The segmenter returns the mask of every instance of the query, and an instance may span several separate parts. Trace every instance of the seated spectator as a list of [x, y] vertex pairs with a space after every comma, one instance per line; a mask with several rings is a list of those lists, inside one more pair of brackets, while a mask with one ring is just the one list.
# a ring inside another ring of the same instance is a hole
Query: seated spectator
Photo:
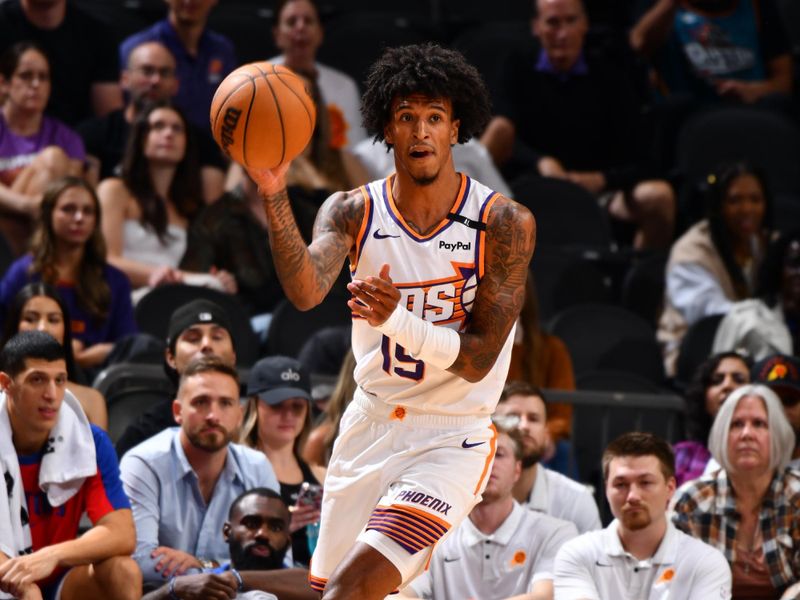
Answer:
[[287, 506], [292, 506], [291, 538], [293, 559], [300, 565], [308, 566], [311, 556], [305, 527], [320, 520], [319, 506], [300, 504], [299, 499], [302, 483], [318, 485], [324, 476], [324, 471], [318, 471], [316, 475], [300, 454], [311, 429], [310, 405], [311, 399], [311, 388], [309, 375], [297, 360], [283, 356], [272, 356], [261, 359], [250, 368], [247, 388], [247, 402], [239, 442], [264, 453], [273, 467], [280, 486], [280, 494]]
[[238, 66], [233, 43], [226, 37], [207, 28], [207, 20], [216, 0], [202, 0], [198, 2], [188, 3], [182, 0], [165, 0], [169, 8], [167, 17], [148, 28], [130, 36], [121, 43], [119, 50], [119, 65], [127, 65], [131, 51], [145, 41], [157, 41], [164, 45], [174, 56], [177, 66], [177, 76], [180, 83], [174, 102], [184, 113], [189, 122], [206, 132], [210, 131], [209, 116], [212, 98], [217, 87], [224, 77]]
[[734, 390], [743, 385], [750, 383], [750, 370], [752, 362], [748, 357], [734, 352], [726, 352], [712, 356], [699, 366], [686, 393], [686, 424], [687, 440], [674, 444], [676, 480], [678, 487], [685, 482], [698, 478], [706, 472], [711, 456], [707, 446], [707, 442], [713, 421], [721, 405]]
[[800, 229], [794, 229], [783, 233], [770, 244], [762, 264], [762, 271], [759, 277], [759, 290], [758, 295], [774, 311], [780, 315], [791, 335], [795, 352], [800, 352]]
[[505, 385], [495, 412], [495, 418], [505, 427], [519, 429], [521, 434], [522, 454], [522, 472], [513, 489], [514, 498], [534, 510], [575, 524], [579, 533], [601, 528], [601, 523], [598, 508], [591, 493], [585, 486], [539, 464], [548, 443], [548, 434], [546, 426], [546, 403], [542, 391], [524, 382], [511, 382]]
[[656, 89], [663, 94], [683, 94], [701, 102], [718, 102], [723, 101], [752, 104], [776, 94], [787, 96], [792, 92], [792, 63], [789, 44], [775, 0], [742, 1], [734, 0], [645, 0], [643, 13], [630, 32], [630, 42], [635, 52], [654, 61], [657, 79]]
[[336, 384], [322, 416], [322, 420], [310, 433], [302, 452], [302, 458], [311, 465], [327, 467], [332, 451], [334, 442], [338, 436], [340, 420], [352, 399], [357, 386], [353, 375], [356, 362], [352, 351], [349, 347], [341, 366]]
[[611, 442], [604, 452], [602, 460], [606, 496], [615, 519], [607, 528], [582, 535], [566, 543], [558, 553], [555, 562], [555, 600], [630, 598], [668, 598], [672, 600], [731, 599], [731, 572], [721, 552], [679, 531], [667, 518], [666, 508], [675, 491], [674, 464], [672, 451], [666, 442], [649, 433], [632, 432], [624, 434]]
[[29, 282], [43, 281], [56, 287], [68, 308], [71, 319], [69, 326], [73, 340], [75, 359], [78, 365], [84, 368], [96, 368], [105, 361], [115, 342], [137, 330], [132, 307], [130, 284], [125, 274], [106, 262], [106, 246], [100, 227], [100, 205], [94, 190], [83, 179], [68, 177], [55, 182], [48, 187], [41, 204], [41, 218], [34, 234], [31, 253], [20, 258], [11, 265], [0, 282], [0, 304], [7, 307], [20, 289]]
[[675, 208], [674, 192], [666, 181], [652, 178], [640, 115], [639, 102], [631, 77], [616, 64], [600, 54], [587, 52], [584, 44], [589, 25], [582, 0], [535, 0], [532, 29], [538, 42], [524, 52], [517, 52], [506, 62], [503, 88], [496, 101], [496, 114], [481, 139], [508, 178], [532, 171], [546, 177], [566, 179], [586, 189], [604, 205], [618, 230], [620, 241], [632, 242], [636, 249], [658, 249], [667, 247], [672, 239]]
[[[223, 309], [217, 304], [205, 299], [196, 299], [174, 310], [170, 318], [164, 354], [164, 368], [168, 376], [176, 385], [189, 363], [202, 357], [214, 356], [230, 366], [236, 366], [236, 356], [229, 318]], [[174, 426], [173, 401], [158, 401], [126, 428], [116, 445], [118, 456], [122, 457], [129, 449], [141, 443], [166, 429]]]
[[[533, 274], [529, 269], [526, 285], [524, 303], [518, 318], [507, 381], [524, 381], [537, 388], [575, 390], [575, 381], [571, 358], [564, 342], [558, 337], [543, 331], [539, 316], [539, 307]], [[550, 403], [547, 412], [547, 426], [552, 440], [556, 443], [571, 437], [572, 413], [572, 405], [567, 403]]]
[[[118, 465], [109, 439], [102, 430], [89, 424], [79, 405], [65, 387], [67, 373], [63, 347], [47, 333], [37, 331], [19, 333], [7, 342], [0, 353], [0, 385], [5, 393], [0, 399], [0, 460], [5, 477], [0, 480], [0, 495], [3, 499], [3, 510], [0, 514], [0, 590], [16, 598], [79, 600], [94, 598], [134, 600], [141, 597], [141, 573], [129, 555], [135, 547], [135, 531], [129, 503], [120, 483]], [[78, 538], [79, 522], [85, 511], [93, 526]]]
[[[103, 179], [118, 175], [131, 126], [140, 110], [149, 102], [167, 101], [173, 98], [181, 86], [176, 75], [176, 64], [174, 55], [159, 41], [144, 41], [132, 48], [120, 77], [120, 83], [127, 96], [125, 106], [106, 115], [85, 121], [77, 129], [84, 142], [93, 179]], [[209, 203], [218, 199], [224, 191], [225, 172], [228, 165], [219, 148], [211, 137], [207, 126], [201, 129], [191, 124], [192, 136], [197, 141], [197, 156], [200, 167], [204, 200]]]
[[74, 359], [73, 349], [75, 345], [72, 338], [71, 328], [67, 324], [71, 322], [69, 310], [57, 290], [48, 284], [41, 282], [35, 282], [26, 285], [12, 298], [8, 308], [3, 338], [4, 344], [20, 331], [38, 330], [47, 332], [63, 346], [68, 375], [67, 388], [79, 401], [90, 422], [104, 430], [108, 428], [108, 418], [105, 397], [95, 389], [84, 385], [85, 379]]
[[262, 453], [232, 443], [241, 424], [238, 375], [235, 368], [215, 357], [203, 357], [190, 363], [182, 375], [173, 409], [178, 427], [166, 430], [133, 448], [125, 454], [120, 464], [121, 476], [126, 493], [130, 499], [136, 526], [137, 542], [134, 558], [141, 569], [145, 583], [159, 585], [174, 575], [183, 575], [191, 568], [208, 568], [230, 559], [229, 548], [219, 536], [232, 501], [245, 490], [257, 487], [268, 487], [276, 491], [280, 488], [271, 465]]
[[31, 42], [20, 42], [7, 49], [0, 57], [0, 96], [2, 103], [0, 110], [0, 220], [0, 232], [5, 236], [17, 256], [27, 248], [32, 225], [31, 217], [38, 215], [41, 196], [49, 183], [66, 175], [80, 175], [86, 154], [81, 140], [76, 133], [60, 121], [44, 114], [51, 91], [49, 60], [42, 49]]
[[553, 599], [553, 561], [562, 544], [578, 535], [573, 524], [529, 510], [514, 500], [511, 490], [521, 474], [522, 448], [518, 432], [510, 432], [499, 428], [494, 462], [481, 502], [475, 506], [466, 519], [438, 546], [426, 573], [412, 582], [410, 586], [420, 597], [441, 600], [462, 600], [466, 598], [522, 598]]
[[739, 388], [730, 395], [718, 412], [711, 430], [709, 446], [712, 455], [722, 468], [704, 477], [687, 483], [676, 493], [673, 520], [678, 528], [723, 552], [733, 572], [733, 597], [759, 599], [795, 598], [800, 591], [800, 566], [797, 559], [800, 542], [800, 474], [788, 468], [795, 437], [776, 394], [765, 386], [751, 384]]
[[117, 81], [118, 67], [112, 34], [109, 27], [84, 11], [74, 2], [66, 0], [51, 0], [44, 2], [33, 0], [7, 0], [0, 4], [0, 50], [29, 39], [40, 45], [51, 61], [53, 86], [48, 112], [70, 126], [75, 126], [88, 117], [105, 114], [122, 106], [122, 95]]
[[228, 272], [198, 273], [185, 273], [176, 269], [186, 249], [187, 229], [202, 204], [201, 185], [192, 142], [187, 131], [187, 123], [180, 111], [161, 101], [143, 109], [136, 118], [123, 161], [122, 177], [106, 179], [97, 188], [102, 207], [102, 230], [108, 245], [109, 261], [128, 275], [134, 289], [153, 287], [165, 283], [193, 283], [231, 292], [236, 292], [236, 281]]
[[772, 390], [779, 398], [783, 407], [784, 413], [794, 433], [795, 439], [789, 467], [800, 470], [800, 360], [793, 356], [777, 354], [765, 358], [754, 365], [751, 372], [753, 382], [764, 385]]
[[[189, 230], [186, 251], [180, 263], [180, 269], [190, 272], [208, 272], [214, 268], [231, 273], [235, 279], [239, 297], [254, 320], [254, 329], [266, 331], [267, 324], [259, 324], [259, 316], [272, 312], [278, 303], [285, 297], [276, 273], [269, 244], [263, 200], [259, 194], [256, 183], [236, 165], [231, 169], [242, 173], [241, 182], [230, 192], [225, 194], [216, 202], [204, 208], [193, 221]], [[289, 200], [300, 229], [306, 240], [310, 241], [314, 222], [319, 205], [310, 200], [303, 194], [290, 193]]]
[[319, 12], [316, 0], [279, 0], [274, 12], [276, 25], [272, 28], [275, 44], [282, 54], [268, 60], [273, 63], [283, 64], [295, 71], [302, 71], [317, 74], [317, 80], [327, 107], [328, 118], [330, 122], [330, 139], [332, 147], [338, 149], [353, 146], [366, 137], [366, 132], [361, 124], [361, 97], [356, 82], [348, 75], [316, 61], [317, 52], [323, 41], [323, 29], [319, 17]]
[[213, 569], [204, 569], [204, 573], [173, 577], [169, 583], [144, 596], [142, 600], [190, 600], [198, 598], [235, 598], [239, 600], [302, 600], [319, 598], [307, 584], [308, 571], [304, 569], [283, 569], [284, 557], [290, 546], [289, 523], [291, 518], [289, 510], [279, 494], [269, 488], [254, 488], [239, 495], [232, 503], [221, 534], [229, 546], [231, 561]]
[[722, 168], [718, 174], [711, 177], [707, 206], [707, 218], [692, 226], [672, 247], [666, 269], [665, 308], [660, 318], [657, 335], [663, 346], [667, 374], [674, 374], [677, 355], [680, 342], [689, 326], [704, 317], [728, 312], [735, 302], [752, 297], [756, 291], [757, 275], [772, 228], [772, 201], [762, 174], [751, 165], [740, 161]]

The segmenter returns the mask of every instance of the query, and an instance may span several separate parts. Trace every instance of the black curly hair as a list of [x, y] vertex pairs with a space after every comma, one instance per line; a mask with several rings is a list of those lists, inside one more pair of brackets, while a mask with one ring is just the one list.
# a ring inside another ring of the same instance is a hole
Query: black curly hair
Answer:
[[477, 69], [468, 63], [460, 52], [443, 48], [433, 43], [388, 48], [371, 68], [366, 81], [366, 90], [363, 96], [361, 109], [365, 128], [376, 141], [384, 141], [384, 129], [390, 118], [391, 102], [397, 97], [417, 93], [433, 98], [447, 98], [453, 103], [453, 119], [460, 120], [458, 142], [463, 143], [482, 132], [491, 115], [488, 91]]

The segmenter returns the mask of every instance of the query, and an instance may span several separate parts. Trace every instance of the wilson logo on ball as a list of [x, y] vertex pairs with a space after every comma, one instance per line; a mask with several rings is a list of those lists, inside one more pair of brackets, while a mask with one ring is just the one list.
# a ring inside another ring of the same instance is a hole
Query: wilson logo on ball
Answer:
[[240, 117], [242, 113], [241, 110], [230, 107], [225, 112], [221, 134], [221, 144], [223, 151], [227, 154], [229, 154], [228, 148], [234, 141], [233, 135], [237, 126]]

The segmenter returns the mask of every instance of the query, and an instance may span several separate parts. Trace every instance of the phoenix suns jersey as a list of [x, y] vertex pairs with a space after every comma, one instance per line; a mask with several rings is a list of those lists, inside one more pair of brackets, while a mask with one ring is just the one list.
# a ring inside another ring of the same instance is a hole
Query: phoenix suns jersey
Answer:
[[[499, 195], [480, 183], [462, 174], [460, 189], [448, 217], [427, 235], [420, 235], [407, 224], [398, 210], [392, 196], [393, 176], [367, 184], [361, 188], [365, 209], [350, 268], [354, 280], [378, 275], [383, 264], [389, 264], [392, 283], [401, 293], [400, 304], [417, 316], [440, 327], [446, 327], [462, 332], [469, 323], [477, 288], [485, 272], [486, 222], [492, 205]], [[494, 409], [506, 379], [514, 336], [513, 327], [492, 369], [481, 381], [474, 383], [410, 356], [404, 348], [369, 325], [365, 319], [353, 315], [352, 346], [357, 363], [354, 374], [357, 384], [366, 392], [389, 404], [400, 405], [429, 414], [452, 415], [490, 415]]]

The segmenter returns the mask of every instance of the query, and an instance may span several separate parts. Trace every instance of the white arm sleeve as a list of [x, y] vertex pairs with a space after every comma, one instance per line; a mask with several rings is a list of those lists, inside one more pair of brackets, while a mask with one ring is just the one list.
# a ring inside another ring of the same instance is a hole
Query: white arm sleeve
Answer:
[[398, 305], [388, 319], [382, 324], [374, 328], [404, 347], [409, 354], [414, 358], [444, 370], [450, 367], [458, 356], [460, 349], [460, 337], [457, 331], [444, 327], [438, 327], [416, 316], [405, 308]]

